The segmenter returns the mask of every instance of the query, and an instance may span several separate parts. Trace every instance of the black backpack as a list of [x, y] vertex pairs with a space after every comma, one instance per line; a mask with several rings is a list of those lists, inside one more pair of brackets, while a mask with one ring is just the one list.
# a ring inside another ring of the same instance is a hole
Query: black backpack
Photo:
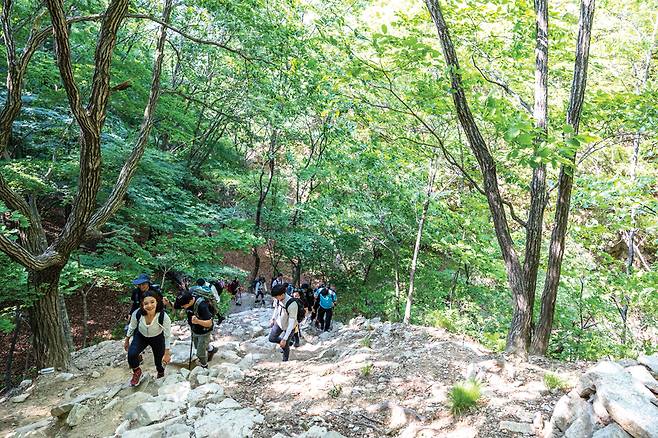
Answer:
[[305, 312], [304, 305], [301, 299], [293, 297], [292, 296], [286, 304], [284, 308], [286, 312], [289, 316], [288, 307], [294, 302], [296, 302], [298, 306], [297, 318], [297, 322], [300, 323], [304, 320], [305, 316]]

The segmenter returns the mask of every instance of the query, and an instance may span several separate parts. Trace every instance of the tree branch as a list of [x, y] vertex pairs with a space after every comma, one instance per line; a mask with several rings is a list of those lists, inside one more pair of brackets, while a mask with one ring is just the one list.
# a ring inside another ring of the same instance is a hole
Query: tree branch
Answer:
[[528, 114], [532, 115], [532, 107], [527, 103], [523, 99], [520, 95], [510, 88], [508, 84], [504, 82], [499, 78], [492, 79], [488, 77], [486, 73], [478, 66], [474, 55], [472, 55], [471, 58], [473, 64], [476, 69], [480, 74], [484, 80], [501, 88], [511, 97], [515, 100], [517, 104], [524, 108]]
[[[94, 230], [103, 225], [119, 208], [140, 160], [144, 152], [153, 123], [154, 115], [160, 92], [160, 79], [164, 54], [164, 47], [166, 39], [166, 26], [162, 25], [159, 32], [153, 69], [151, 88], [148, 101], [145, 110], [138, 138], [129, 157], [123, 165], [113, 189], [108, 198], [92, 217], [89, 223], [88, 230]], [[172, 0], [166, 0], [163, 13], [164, 23], [168, 22], [171, 16]]]

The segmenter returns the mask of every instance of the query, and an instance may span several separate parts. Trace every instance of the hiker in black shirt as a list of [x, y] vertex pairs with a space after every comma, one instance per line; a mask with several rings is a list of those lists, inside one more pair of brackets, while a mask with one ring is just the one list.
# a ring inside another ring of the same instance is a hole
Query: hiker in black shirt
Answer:
[[209, 345], [213, 327], [213, 315], [206, 300], [202, 298], [193, 296], [190, 292], [186, 291], [179, 295], [174, 304], [174, 308], [179, 309], [185, 309], [192, 334], [192, 341], [196, 349], [199, 365], [205, 368], [207, 367], [207, 362], [211, 360], [217, 350], [214, 346], [211, 352], [207, 350]]

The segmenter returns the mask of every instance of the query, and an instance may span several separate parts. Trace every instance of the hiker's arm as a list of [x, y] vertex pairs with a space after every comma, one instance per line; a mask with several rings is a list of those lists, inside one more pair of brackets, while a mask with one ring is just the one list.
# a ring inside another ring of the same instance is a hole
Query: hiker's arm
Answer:
[[199, 319], [195, 314], [193, 317], [192, 315], [192, 323], [206, 328], [210, 328], [213, 324], [213, 323], [212, 319], [204, 320]]
[[165, 340], [165, 349], [167, 352], [170, 348], [172, 334], [171, 336], [171, 320], [167, 314], [165, 314], [163, 320], [163, 332]]
[[137, 327], [137, 321], [135, 312], [131, 313], [131, 317], [129, 325], [124, 342], [124, 349], [127, 351], [130, 339], [134, 332]]

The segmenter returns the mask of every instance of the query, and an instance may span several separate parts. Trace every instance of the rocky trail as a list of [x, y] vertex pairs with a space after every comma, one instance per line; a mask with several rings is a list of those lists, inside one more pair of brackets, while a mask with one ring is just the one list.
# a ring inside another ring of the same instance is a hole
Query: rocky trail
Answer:
[[[335, 322], [332, 332], [320, 333], [306, 324], [302, 326], [302, 346], [293, 349], [290, 362], [282, 363], [280, 349], [267, 341], [271, 308], [253, 308], [253, 296], [244, 294], [242, 306], [232, 306], [232, 313], [216, 332], [213, 342], [219, 349], [208, 369], [187, 369], [191, 336], [186, 325], [178, 324], [173, 328], [172, 364], [167, 367], [165, 379], [154, 380], [155, 371], [149, 349], [143, 369], [149, 374], [137, 388], [127, 386], [130, 375], [121, 341], [107, 341], [74, 353], [74, 369], [67, 373], [53, 372], [22, 383], [20, 388], [0, 401], [0, 436], [89, 437], [274, 437], [325, 438], [352, 437], [509, 437], [513, 436], [622, 437], [627, 436], [658, 437], [658, 412], [657, 391], [658, 355], [626, 363], [604, 362], [585, 373], [592, 364], [552, 362], [533, 358], [530, 362], [511, 362], [470, 340], [436, 329], [355, 318], [345, 324]], [[482, 396], [477, 408], [457, 417], [450, 413], [448, 394], [453, 385], [469, 377], [481, 381]], [[549, 390], [544, 383], [544, 375], [549, 372], [559, 375], [574, 388], [567, 394], [562, 390]]]

